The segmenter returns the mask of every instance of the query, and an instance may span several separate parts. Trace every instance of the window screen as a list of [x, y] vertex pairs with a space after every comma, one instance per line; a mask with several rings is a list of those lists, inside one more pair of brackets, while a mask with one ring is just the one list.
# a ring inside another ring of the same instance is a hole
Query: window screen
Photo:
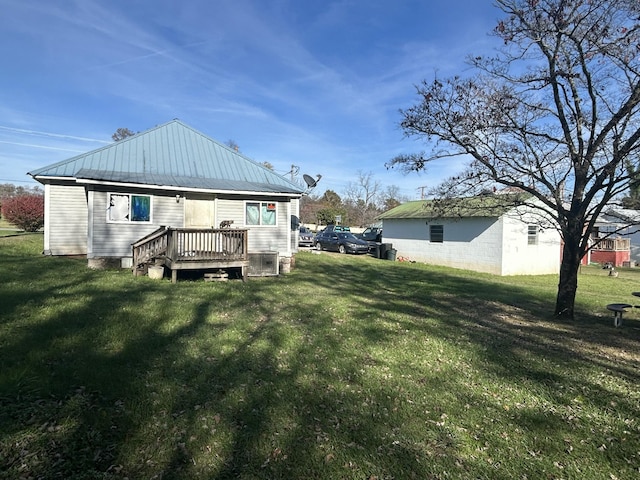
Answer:
[[444, 229], [443, 225], [430, 225], [429, 229], [430, 233], [430, 242], [435, 243], [443, 243]]
[[537, 245], [538, 241], [538, 230], [537, 226], [533, 225], [529, 225], [528, 228], [528, 245]]

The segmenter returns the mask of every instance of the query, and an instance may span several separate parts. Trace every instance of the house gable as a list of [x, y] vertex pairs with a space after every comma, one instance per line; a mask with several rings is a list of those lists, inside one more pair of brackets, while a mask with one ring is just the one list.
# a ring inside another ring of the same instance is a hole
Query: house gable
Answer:
[[79, 183], [111, 183], [152, 186], [170, 189], [184, 189], [216, 191], [246, 192], [300, 196], [303, 190], [282, 176], [228, 147], [221, 144], [177, 120], [167, 123], [93, 151], [29, 172], [36, 180], [45, 183], [64, 178], [73, 178]]

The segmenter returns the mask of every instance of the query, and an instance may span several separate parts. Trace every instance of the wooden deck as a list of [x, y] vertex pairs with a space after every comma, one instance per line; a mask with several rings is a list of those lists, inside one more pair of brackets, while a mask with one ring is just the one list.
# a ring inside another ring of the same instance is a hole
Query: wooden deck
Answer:
[[133, 251], [133, 268], [161, 260], [171, 271], [171, 281], [176, 284], [178, 271], [183, 270], [198, 270], [234, 268], [240, 268], [243, 280], [246, 280], [249, 263], [247, 234], [249, 230], [236, 228], [210, 229], [199, 229], [162, 227], [154, 232], [144, 237], [132, 245]]

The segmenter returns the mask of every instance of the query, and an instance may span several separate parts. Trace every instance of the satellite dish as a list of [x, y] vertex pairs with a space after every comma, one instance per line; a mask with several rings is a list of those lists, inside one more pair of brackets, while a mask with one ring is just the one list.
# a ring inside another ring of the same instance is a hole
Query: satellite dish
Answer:
[[317, 184], [321, 177], [321, 175], [317, 175], [317, 179], [315, 179], [309, 175], [307, 174], [303, 174], [303, 178], [305, 182], [309, 188], [314, 188]]

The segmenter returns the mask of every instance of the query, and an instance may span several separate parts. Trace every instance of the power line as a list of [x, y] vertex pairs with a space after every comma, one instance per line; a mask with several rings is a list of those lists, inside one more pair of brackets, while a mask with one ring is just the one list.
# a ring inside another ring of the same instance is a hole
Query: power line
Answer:
[[34, 180], [24, 180], [8, 179], [0, 178], [0, 182], [18, 183], [37, 184], [39, 183]]

